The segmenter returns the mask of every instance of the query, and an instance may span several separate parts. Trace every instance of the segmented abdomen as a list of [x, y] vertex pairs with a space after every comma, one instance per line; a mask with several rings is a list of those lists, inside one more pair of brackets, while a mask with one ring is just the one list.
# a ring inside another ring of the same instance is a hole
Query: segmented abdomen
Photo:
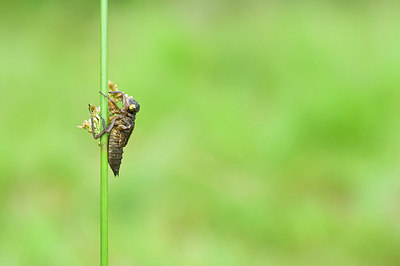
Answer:
[[108, 152], [108, 161], [111, 168], [115, 176], [119, 175], [119, 170], [122, 158], [123, 148], [119, 146], [119, 141], [121, 132], [116, 128], [113, 128], [110, 133], [109, 135]]

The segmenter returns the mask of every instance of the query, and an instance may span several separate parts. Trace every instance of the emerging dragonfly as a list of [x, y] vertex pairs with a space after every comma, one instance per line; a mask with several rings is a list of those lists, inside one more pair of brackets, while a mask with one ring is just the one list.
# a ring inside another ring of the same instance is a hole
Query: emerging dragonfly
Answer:
[[116, 102], [108, 96], [98, 92], [109, 100], [109, 108], [114, 116], [110, 116], [110, 123], [106, 128], [104, 119], [99, 113], [103, 126], [103, 130], [96, 135], [94, 126], [93, 115], [91, 110], [91, 106], [89, 103], [89, 110], [91, 117], [91, 129], [94, 139], [97, 139], [106, 133], [109, 133], [108, 142], [108, 162], [115, 176], [119, 176], [119, 170], [122, 158], [123, 149], [126, 145], [134, 129], [136, 115], [140, 109], [139, 103], [131, 97], [126, 95], [120, 91], [110, 91], [107, 93], [120, 94], [122, 98], [122, 109], [118, 106]]

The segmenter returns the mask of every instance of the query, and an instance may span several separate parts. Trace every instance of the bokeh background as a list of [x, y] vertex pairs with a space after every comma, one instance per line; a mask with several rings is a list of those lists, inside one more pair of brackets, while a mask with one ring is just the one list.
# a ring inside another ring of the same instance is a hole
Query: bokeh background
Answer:
[[[399, 1], [356, 1], [134, 1], [110, 0], [109, 55], [109, 78], [118, 84], [120, 89], [135, 97], [141, 104], [133, 137], [125, 150], [119, 178], [114, 178], [110, 170], [109, 188], [110, 265], [122, 266], [145, 265], [400, 265], [400, 125], [400, 38]], [[97, 144], [88, 133], [75, 127], [88, 118], [87, 103], [99, 104], [99, 1], [18, 0], [0, 2], [0, 78], [2, 85], [0, 101], [0, 265], [10, 266], [99, 265], [99, 153]]]

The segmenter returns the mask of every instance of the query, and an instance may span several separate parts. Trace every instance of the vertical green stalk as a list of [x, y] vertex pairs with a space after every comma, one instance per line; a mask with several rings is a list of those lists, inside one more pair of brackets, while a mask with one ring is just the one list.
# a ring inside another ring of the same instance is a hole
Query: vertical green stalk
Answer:
[[[104, 134], [100, 140], [100, 213], [100, 266], [108, 266], [108, 160], [107, 156], [108, 144], [108, 134]], [[100, 0], [100, 11], [101, 15], [100, 32], [100, 90], [104, 95], [108, 95], [108, 50], [107, 46], [108, 42], [108, 0]], [[105, 118], [107, 125], [108, 123], [108, 101], [104, 96], [100, 95], [101, 116]]]

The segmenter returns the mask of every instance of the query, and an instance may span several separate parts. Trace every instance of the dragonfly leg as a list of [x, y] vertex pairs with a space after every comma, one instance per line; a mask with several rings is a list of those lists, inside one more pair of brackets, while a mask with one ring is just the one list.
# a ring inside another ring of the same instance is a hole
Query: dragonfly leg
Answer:
[[108, 99], [117, 109], [118, 110], [121, 112], [122, 111], [119, 107], [108, 95], [104, 95], [103, 93], [99, 91], [99, 93], [103, 95], [104, 97], [108, 98]]
[[119, 91], [110, 91], [107, 93], [121, 93], [123, 102], [123, 106], [125, 107], [125, 103], [126, 99], [125, 98], [125, 94], [123, 92]]
[[119, 116], [115, 116], [112, 120], [110, 124], [109, 124], [105, 130], [107, 133], [110, 133], [112, 129], [113, 128], [117, 118], [119, 118]]

